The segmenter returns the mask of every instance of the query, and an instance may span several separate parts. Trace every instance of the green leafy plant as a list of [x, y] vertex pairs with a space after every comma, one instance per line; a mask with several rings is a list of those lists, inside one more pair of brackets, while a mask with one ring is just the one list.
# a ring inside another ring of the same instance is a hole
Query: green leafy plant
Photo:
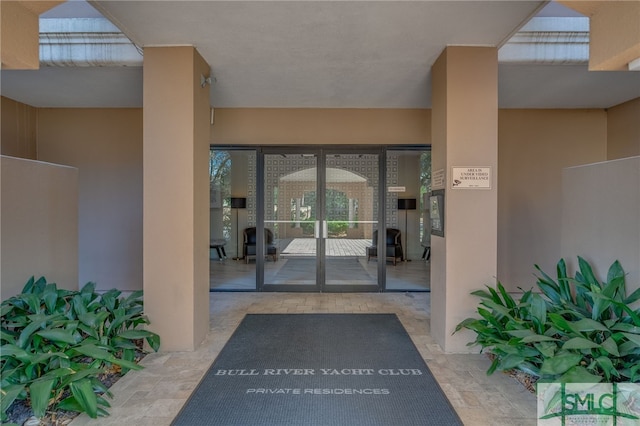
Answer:
[[348, 222], [344, 221], [333, 221], [328, 223], [328, 231], [329, 235], [333, 236], [337, 236], [346, 235], [346, 234], [348, 227]]
[[306, 219], [300, 223], [300, 227], [302, 228], [304, 236], [305, 235], [312, 235], [314, 234], [315, 220], [314, 218], [309, 218], [307, 219]]
[[138, 328], [150, 323], [143, 313], [142, 292], [135, 292], [123, 299], [119, 290], [112, 290], [102, 294], [95, 293], [95, 283], [88, 283], [79, 291], [70, 291], [57, 288], [55, 283], [47, 283], [44, 277], [36, 280], [32, 277], [26, 284], [22, 293], [2, 302], [0, 310], [2, 320], [0, 332], [0, 404], [2, 421], [6, 421], [6, 411], [16, 399], [28, 399], [36, 417], [42, 418], [48, 409], [53, 408], [86, 413], [93, 418], [107, 414], [108, 402], [102, 395], [111, 396], [107, 388], [100, 382], [99, 376], [116, 365], [123, 373], [131, 369], [137, 370], [143, 368], [134, 362], [138, 342], [143, 338], [155, 352], [159, 349], [160, 342], [158, 334]]
[[624, 270], [617, 260], [609, 268], [606, 281], [600, 283], [587, 261], [578, 256], [579, 269], [572, 278], [567, 273], [566, 263], [563, 259], [558, 262], [556, 269], [556, 279], [552, 278], [535, 265], [540, 274], [536, 283], [540, 293], [530, 290], [523, 293], [519, 300], [514, 299], [498, 281], [496, 288], [471, 292], [481, 299], [478, 309], [479, 318], [467, 318], [457, 326], [455, 332], [464, 328], [476, 332], [476, 340], [469, 345], [479, 345], [494, 356], [487, 375], [497, 370], [518, 369], [548, 382], [640, 382], [640, 310], [632, 307], [640, 298], [640, 288], [627, 296]]

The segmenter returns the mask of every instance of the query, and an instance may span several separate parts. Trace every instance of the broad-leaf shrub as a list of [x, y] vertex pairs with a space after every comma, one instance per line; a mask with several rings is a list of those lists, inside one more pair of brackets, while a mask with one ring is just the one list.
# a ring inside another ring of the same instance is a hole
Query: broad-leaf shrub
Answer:
[[595, 276], [589, 263], [578, 256], [579, 269], [573, 277], [568, 276], [565, 260], [558, 261], [555, 281], [535, 265], [540, 274], [536, 283], [540, 293], [528, 290], [517, 300], [507, 293], [501, 283], [497, 283], [497, 290], [488, 285], [486, 290], [471, 292], [481, 300], [477, 311], [480, 317], [464, 319], [456, 328], [456, 332], [463, 328], [476, 332], [476, 340], [468, 345], [478, 345], [495, 356], [487, 374], [500, 370], [518, 369], [537, 377], [542, 381], [559, 382], [640, 382], [640, 311], [636, 304], [640, 297], [640, 288], [627, 296], [625, 285], [625, 274], [619, 262], [615, 261], [609, 269], [606, 282], [600, 282]]
[[158, 351], [160, 340], [157, 334], [138, 328], [150, 323], [143, 313], [142, 291], [134, 292], [125, 299], [117, 289], [101, 294], [96, 293], [94, 283], [88, 283], [79, 292], [60, 289], [53, 283], [47, 283], [44, 277], [36, 280], [32, 277], [26, 284], [21, 294], [6, 300], [0, 305], [1, 320], [0, 341], [0, 404], [2, 421], [6, 421], [6, 411], [16, 399], [29, 399], [35, 416], [41, 418], [50, 409], [61, 409], [86, 413], [93, 418], [108, 414], [106, 410], [110, 405], [101, 395], [111, 396], [110, 392], [97, 378], [113, 365], [120, 366], [123, 372], [143, 368], [135, 363], [136, 341], [144, 338], [153, 350]]

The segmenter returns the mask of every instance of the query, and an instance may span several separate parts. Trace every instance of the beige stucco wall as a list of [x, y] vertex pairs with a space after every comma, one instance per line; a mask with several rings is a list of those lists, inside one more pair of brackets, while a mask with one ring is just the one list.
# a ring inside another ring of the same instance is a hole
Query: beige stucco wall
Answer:
[[26, 104], [20, 103], [5, 97], [1, 97], [1, 105], [0, 109], [1, 123], [1, 154], [9, 156], [36, 160], [37, 156], [36, 132], [37, 118], [37, 109]]
[[627, 71], [629, 63], [640, 56], [640, 2], [636, 1], [621, 1], [591, 0], [589, 1], [565, 2], [570, 8], [572, 3], [579, 3], [577, 9], [582, 13], [590, 17], [589, 70], [608, 70]]
[[118, 288], [124, 290], [138, 290], [142, 288], [142, 109], [57, 109], [43, 108], [39, 110], [38, 129], [38, 156], [40, 160], [70, 165], [79, 169], [79, 279], [81, 285], [89, 281], [96, 281], [98, 289]]
[[607, 112], [607, 159], [612, 160], [640, 155], [640, 98], [635, 99], [611, 108]]
[[538, 264], [546, 271], [555, 272], [555, 266], [561, 255], [560, 244], [562, 229], [562, 199], [573, 195], [562, 193], [562, 168], [606, 160], [607, 114], [604, 110], [501, 110], [499, 114], [499, 157], [498, 278], [509, 290], [516, 291], [518, 287], [529, 288], [534, 284], [534, 264]]
[[[499, 196], [499, 277], [511, 288], [533, 284], [533, 263], [539, 263], [547, 269], [552, 269], [560, 255], [559, 241], [561, 192], [558, 184], [562, 167], [599, 161], [637, 151], [639, 125], [635, 111], [639, 103], [637, 99], [605, 111], [595, 110], [499, 110], [500, 191]], [[80, 252], [80, 281], [97, 280], [100, 286], [130, 289], [141, 281], [141, 146], [142, 110], [135, 109], [40, 109], [38, 129], [41, 159], [77, 166], [80, 170], [80, 246], [88, 248]], [[431, 110], [316, 110], [216, 109], [212, 140], [219, 144], [242, 142], [247, 144], [274, 143], [333, 143], [338, 140], [348, 143], [430, 143]], [[11, 126], [12, 108], [6, 109], [5, 104], [17, 104], [17, 109], [28, 111], [29, 118], [36, 115], [35, 109], [3, 98], [2, 121], [3, 145], [9, 141], [6, 136]], [[265, 138], [259, 137], [263, 129]]]
[[[562, 191], [560, 186], [562, 167], [605, 160], [613, 151], [633, 153], [639, 140], [635, 135], [639, 126], [635, 110], [638, 100], [609, 109], [608, 113], [602, 110], [499, 110], [499, 163], [498, 276], [508, 288], [517, 291], [517, 286], [528, 287], [534, 284], [534, 264], [539, 264], [546, 270], [554, 270], [555, 264], [561, 255], [560, 244]], [[218, 144], [235, 143], [258, 144], [331, 143], [337, 141], [344, 143], [431, 143], [431, 110], [315, 110], [217, 109], [211, 140]], [[384, 122], [388, 127], [378, 127]]]
[[269, 145], [342, 144], [346, 145], [363, 144], [429, 144], [431, 140], [430, 130], [431, 117], [430, 110], [408, 109], [233, 109], [217, 109], [215, 111], [215, 123], [211, 130], [212, 144]]
[[608, 268], [615, 260], [619, 260], [627, 275], [626, 280], [628, 295], [640, 286], [640, 157], [632, 157], [588, 165], [568, 168], [563, 170], [562, 231], [561, 252], [567, 261], [569, 269], [573, 272], [577, 269], [577, 255], [581, 256], [591, 263], [598, 278], [606, 282]]
[[26, 7], [29, 2], [19, 1], [2, 1], [0, 4], [1, 33], [0, 38], [0, 51], [2, 62], [2, 68], [9, 69], [39, 69], [39, 63], [38, 13]]
[[1, 263], [0, 272], [0, 286], [2, 300], [19, 293], [30, 276], [44, 276], [48, 281], [57, 283], [59, 288], [78, 289], [78, 170], [74, 168], [24, 159], [2, 156], [0, 164], [1, 211], [0, 240]]

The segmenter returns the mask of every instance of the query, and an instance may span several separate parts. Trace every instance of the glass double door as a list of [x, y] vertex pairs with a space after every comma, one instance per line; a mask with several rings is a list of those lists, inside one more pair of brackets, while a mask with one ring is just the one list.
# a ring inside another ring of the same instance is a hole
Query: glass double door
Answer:
[[381, 272], [383, 265], [370, 259], [373, 233], [379, 228], [381, 210], [379, 201], [383, 193], [381, 161], [382, 152], [374, 150], [343, 150], [320, 148], [303, 150], [289, 149], [265, 150], [260, 153], [259, 185], [263, 185], [259, 202], [258, 222], [262, 224], [263, 232], [258, 232], [259, 257], [265, 262], [257, 262], [259, 281], [264, 291], [313, 291], [336, 292], [378, 291], [382, 289]]

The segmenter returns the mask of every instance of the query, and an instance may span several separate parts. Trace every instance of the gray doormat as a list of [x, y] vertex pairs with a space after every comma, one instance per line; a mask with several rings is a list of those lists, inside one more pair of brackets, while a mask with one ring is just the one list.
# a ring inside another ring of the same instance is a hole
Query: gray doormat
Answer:
[[177, 426], [214, 425], [276, 426], [287, 425], [367, 426], [376, 425], [458, 425], [462, 423], [437, 383], [402, 325], [395, 314], [250, 314], [245, 317], [172, 424]]

